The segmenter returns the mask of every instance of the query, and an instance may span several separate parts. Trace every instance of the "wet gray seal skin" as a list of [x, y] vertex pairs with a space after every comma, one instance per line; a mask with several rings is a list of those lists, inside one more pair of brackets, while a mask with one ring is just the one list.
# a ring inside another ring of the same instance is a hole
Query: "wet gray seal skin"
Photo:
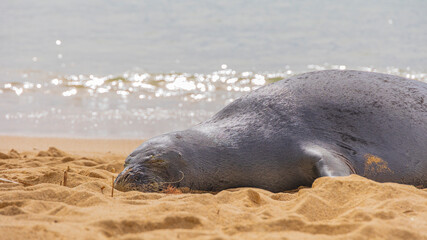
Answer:
[[214, 191], [237, 187], [255, 187], [277, 192], [296, 188], [302, 185], [309, 186], [317, 178], [323, 176], [344, 176], [355, 173], [380, 182], [391, 182], [427, 186], [427, 104], [425, 100], [427, 93], [427, 83], [390, 75], [369, 72], [328, 70], [302, 74], [268, 85], [243, 96], [224, 108], [210, 119], [187, 130], [169, 133], [148, 140], [129, 155], [125, 162], [125, 170], [116, 178], [115, 187], [120, 190], [160, 191], [167, 185], [201, 190]]

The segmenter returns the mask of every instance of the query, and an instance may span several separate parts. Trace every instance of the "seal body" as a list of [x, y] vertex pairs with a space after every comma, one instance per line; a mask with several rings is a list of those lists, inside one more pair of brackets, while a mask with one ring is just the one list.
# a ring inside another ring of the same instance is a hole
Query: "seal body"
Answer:
[[202, 190], [215, 191], [235, 187], [257, 187], [276, 192], [297, 188], [302, 185], [309, 186], [316, 178], [324, 176], [344, 176], [352, 174], [358, 174], [380, 182], [394, 182], [427, 187], [427, 104], [425, 100], [427, 93], [427, 83], [390, 75], [370, 72], [327, 70], [298, 75], [260, 88], [234, 101], [208, 120], [186, 130], [165, 134], [148, 140], [129, 155], [125, 162], [125, 170], [116, 178], [116, 189], [123, 190], [158, 191], [166, 185]]

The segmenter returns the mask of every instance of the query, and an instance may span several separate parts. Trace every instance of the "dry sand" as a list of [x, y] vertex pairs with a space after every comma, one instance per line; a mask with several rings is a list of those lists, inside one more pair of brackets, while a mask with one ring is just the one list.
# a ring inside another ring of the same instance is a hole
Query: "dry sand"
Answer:
[[[412, 186], [390, 183], [379, 183], [354, 175], [347, 177], [317, 179], [311, 188], [307, 188], [291, 193], [272, 193], [261, 189], [245, 188], [225, 190], [217, 194], [170, 194], [115, 191], [111, 198], [111, 179], [121, 171], [125, 156], [141, 142], [136, 140], [87, 140], [43, 138], [0, 137], [0, 178], [11, 180], [18, 183], [0, 182], [0, 239], [185, 239], [427, 239], [427, 189], [418, 189]], [[68, 167], [66, 187], [59, 185]]]

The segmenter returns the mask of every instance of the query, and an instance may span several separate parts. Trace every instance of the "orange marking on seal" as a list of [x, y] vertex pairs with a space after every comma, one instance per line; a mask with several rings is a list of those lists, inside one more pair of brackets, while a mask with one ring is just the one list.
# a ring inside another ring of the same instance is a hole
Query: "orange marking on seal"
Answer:
[[388, 167], [388, 163], [384, 160], [377, 156], [370, 154], [365, 154], [364, 156], [365, 160], [365, 164], [364, 175], [366, 176], [370, 176], [379, 174], [384, 173], [395, 173]]

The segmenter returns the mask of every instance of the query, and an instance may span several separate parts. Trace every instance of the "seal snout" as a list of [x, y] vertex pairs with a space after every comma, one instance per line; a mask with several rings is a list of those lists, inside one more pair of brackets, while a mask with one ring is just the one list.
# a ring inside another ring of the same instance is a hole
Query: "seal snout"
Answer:
[[150, 174], [135, 167], [130, 166], [125, 168], [117, 177], [115, 181], [115, 186], [114, 186], [117, 190], [124, 191], [135, 191], [152, 192], [156, 192], [160, 190], [160, 186], [159, 184], [162, 180], [158, 177]]

